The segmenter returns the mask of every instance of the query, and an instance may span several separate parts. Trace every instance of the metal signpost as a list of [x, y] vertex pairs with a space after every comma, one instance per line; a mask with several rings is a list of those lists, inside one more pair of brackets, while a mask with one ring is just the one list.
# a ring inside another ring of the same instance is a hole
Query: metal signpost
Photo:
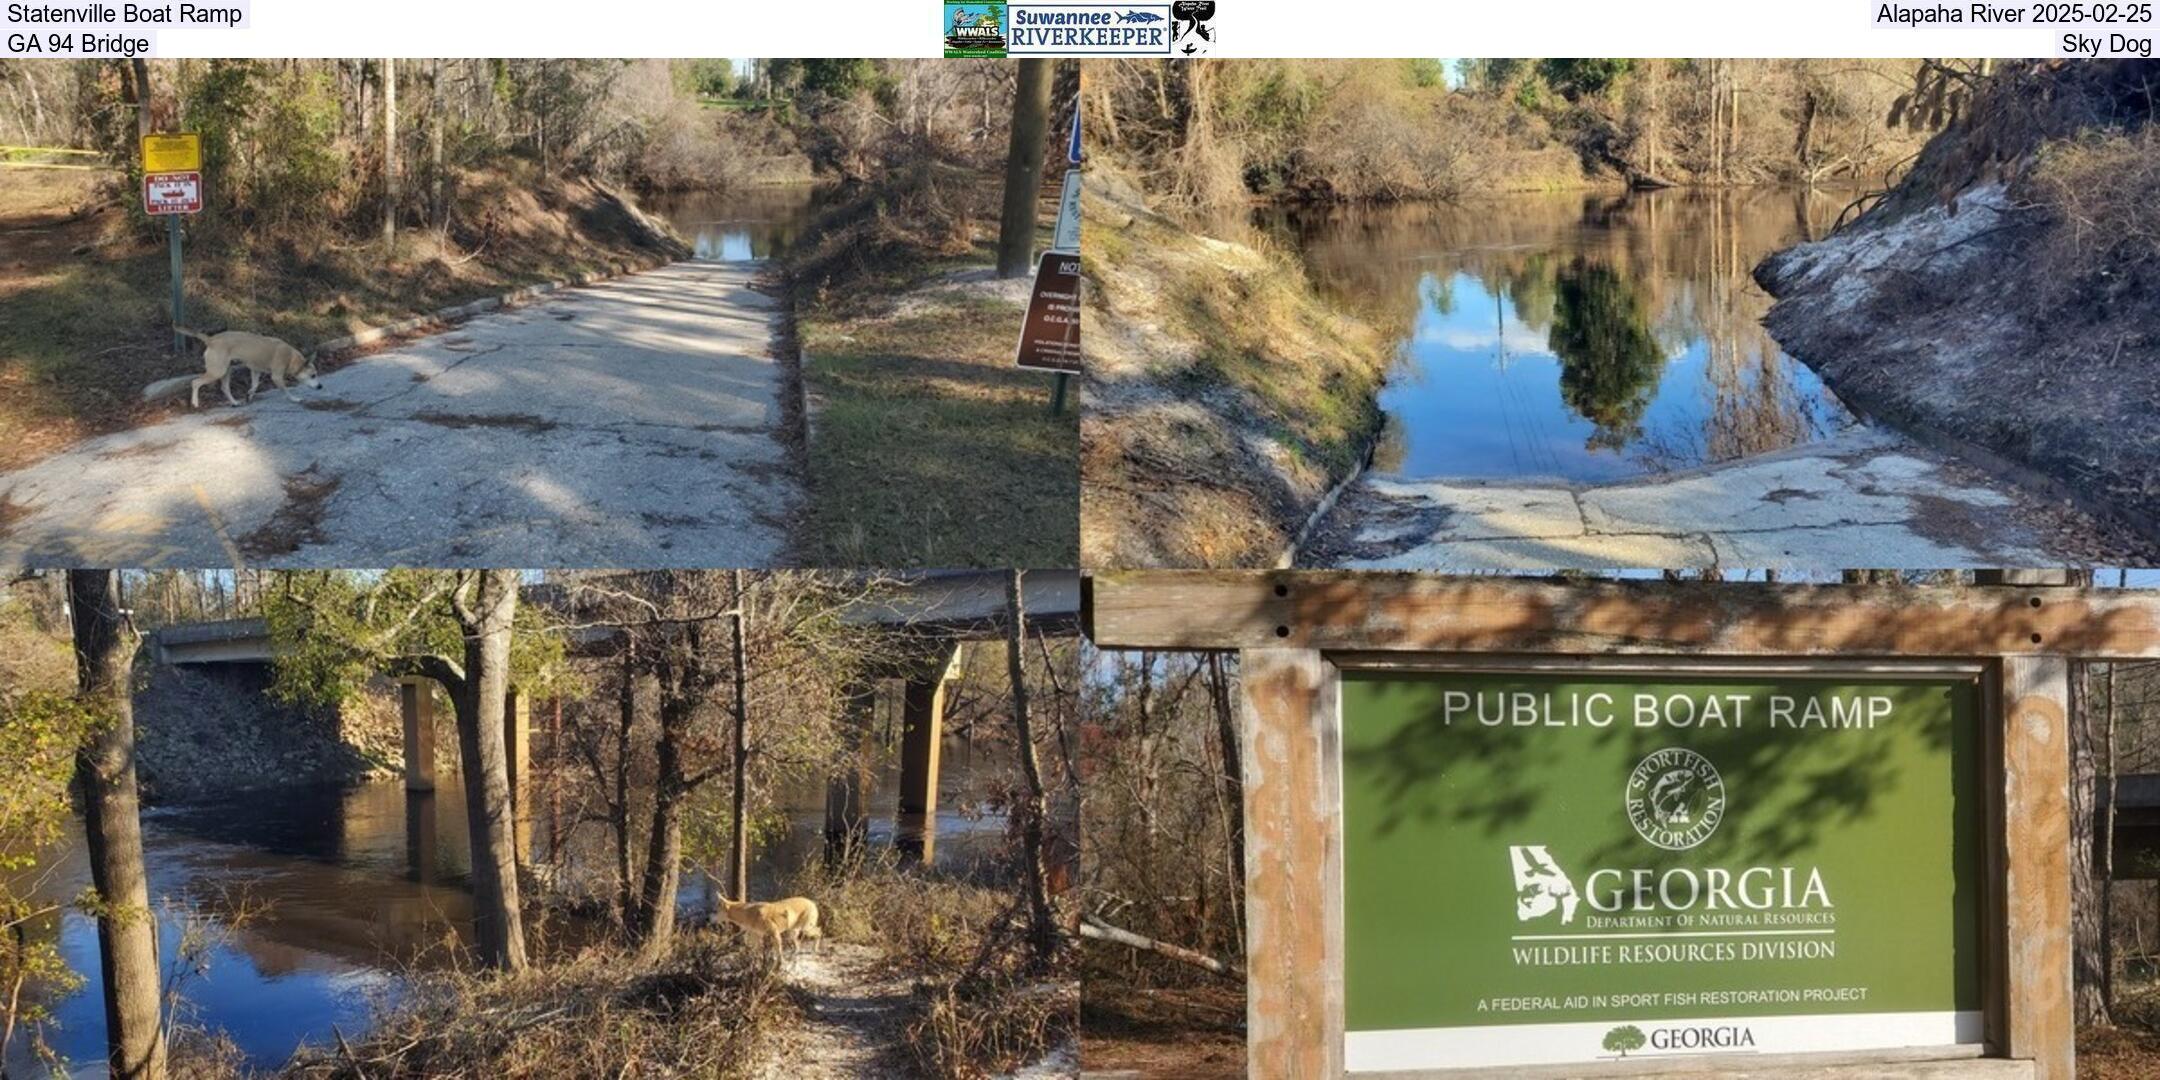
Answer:
[[1247, 920], [1248, 1063], [1256, 1078], [1612, 1076], [1737, 1068], [1751, 1076], [2066, 1079], [2072, 1075], [2070, 688], [2076, 661], [2160, 658], [2160, 592], [2005, 584], [1946, 587], [1551, 581], [1340, 572], [1117, 571], [1093, 574], [1086, 584], [1088, 632], [1100, 649], [1230, 649], [1239, 652]]
[[200, 136], [194, 132], [142, 136], [145, 213], [166, 217], [170, 255], [172, 338], [175, 355], [183, 351], [185, 339], [178, 329], [184, 324], [181, 216], [200, 212], [203, 206], [201, 172]]

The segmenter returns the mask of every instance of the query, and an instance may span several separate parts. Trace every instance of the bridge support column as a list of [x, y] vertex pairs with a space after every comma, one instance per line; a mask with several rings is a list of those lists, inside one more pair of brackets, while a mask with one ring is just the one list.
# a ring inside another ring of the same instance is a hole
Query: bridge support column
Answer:
[[531, 739], [530, 695], [513, 686], [505, 695], [504, 725], [505, 761], [515, 828], [514, 834], [518, 865], [523, 866], [528, 860], [530, 852], [532, 808], [530, 795]]
[[410, 792], [434, 792], [436, 784], [434, 685], [430, 679], [406, 678], [399, 681], [399, 694], [403, 733], [405, 789]]
[[930, 668], [907, 678], [903, 699], [900, 786], [895, 842], [904, 862], [931, 862], [934, 858], [935, 831], [945, 689], [958, 668], [959, 650], [956, 644], [942, 647]]
[[409, 790], [406, 797], [406, 847], [409, 880], [424, 885], [437, 884], [439, 863], [437, 797], [433, 791]]
[[829, 862], [847, 863], [863, 851], [868, 836], [867, 792], [874, 784], [873, 716], [876, 702], [876, 681], [864, 681], [852, 686], [846, 696], [841, 720], [843, 757], [828, 783], [825, 819], [826, 856]]

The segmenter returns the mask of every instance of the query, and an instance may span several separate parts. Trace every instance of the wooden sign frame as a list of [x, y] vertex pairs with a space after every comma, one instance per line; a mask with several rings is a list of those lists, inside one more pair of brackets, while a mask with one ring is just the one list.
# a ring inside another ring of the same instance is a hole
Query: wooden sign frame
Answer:
[[[1980, 685], [1986, 818], [1982, 962], [1985, 1043], [1981, 1046], [1747, 1058], [1748, 1075], [1865, 1076], [1962, 1077], [2068, 1080], [2073, 1074], [2069, 731], [2071, 660], [2160, 658], [2160, 592], [2047, 586], [1912, 587], [1639, 581], [1559, 581], [1349, 572], [1130, 571], [1097, 573], [1085, 581], [1084, 609], [1091, 638], [1103, 649], [1229, 649], [1240, 653], [1247, 899], [1248, 1072], [1254, 1077], [1316, 1078], [1344, 1074], [1341, 675], [1344, 670], [1539, 668], [1609, 672], [1973, 675]], [[1732, 1061], [1706, 1056], [1498, 1070], [1447, 1070], [1437, 1076], [1604, 1076], [1730, 1068]]]

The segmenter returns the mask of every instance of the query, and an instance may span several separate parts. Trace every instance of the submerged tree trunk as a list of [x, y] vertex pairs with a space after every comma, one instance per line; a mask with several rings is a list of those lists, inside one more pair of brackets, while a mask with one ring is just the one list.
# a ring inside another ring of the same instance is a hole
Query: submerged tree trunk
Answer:
[[1051, 61], [1044, 59], [1020, 60], [1006, 167], [1000, 221], [997, 265], [999, 278], [1016, 278], [1029, 273], [1037, 222], [1037, 206], [1043, 175], [1043, 160], [1047, 145], [1052, 74]]
[[490, 967], [514, 972], [526, 965], [517, 873], [516, 826], [510, 790], [505, 735], [506, 698], [510, 688], [510, 647], [517, 600], [518, 576], [515, 570], [481, 570], [475, 603], [468, 608], [460, 595], [456, 612], [464, 634], [465, 679], [454, 691], [471, 849], [476, 933], [482, 962]]
[[1024, 667], [1025, 614], [1022, 589], [1024, 571], [1015, 568], [1008, 573], [1007, 586], [1008, 627], [1007, 632], [1008, 670], [1012, 693], [1012, 714], [1025, 783], [1024, 792], [1019, 807], [1023, 832], [1025, 886], [1030, 910], [1030, 941], [1037, 959], [1047, 960], [1054, 954], [1057, 942], [1057, 929], [1047, 893], [1044, 824], [1047, 814], [1047, 801], [1031, 730], [1030, 705]]
[[117, 594], [114, 570], [69, 570], [67, 577], [80, 697], [99, 722], [78, 751], [76, 773], [83, 808], [85, 841], [97, 900], [97, 922], [109, 1065], [112, 1076], [134, 1080], [161, 1080], [167, 1074], [167, 1052], [160, 1016], [160, 980], [155, 917], [151, 909], [143, 854], [136, 772], [131, 678], [134, 649]]

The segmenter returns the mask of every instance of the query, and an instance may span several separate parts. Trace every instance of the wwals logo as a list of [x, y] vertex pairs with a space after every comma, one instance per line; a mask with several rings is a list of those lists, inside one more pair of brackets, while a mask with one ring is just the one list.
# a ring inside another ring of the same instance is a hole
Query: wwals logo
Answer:
[[1677, 851], [1695, 848], [1713, 833], [1724, 816], [1727, 794], [1720, 774], [1708, 759], [1688, 748], [1668, 748], [1651, 753], [1636, 766], [1625, 785], [1625, 804], [1628, 818], [1639, 835], [1658, 848]]
[[988, 1], [960, 3], [948, 0], [944, 4], [945, 18], [944, 55], [948, 57], [1004, 57], [1007, 53], [1007, 8], [1002, 4]]

